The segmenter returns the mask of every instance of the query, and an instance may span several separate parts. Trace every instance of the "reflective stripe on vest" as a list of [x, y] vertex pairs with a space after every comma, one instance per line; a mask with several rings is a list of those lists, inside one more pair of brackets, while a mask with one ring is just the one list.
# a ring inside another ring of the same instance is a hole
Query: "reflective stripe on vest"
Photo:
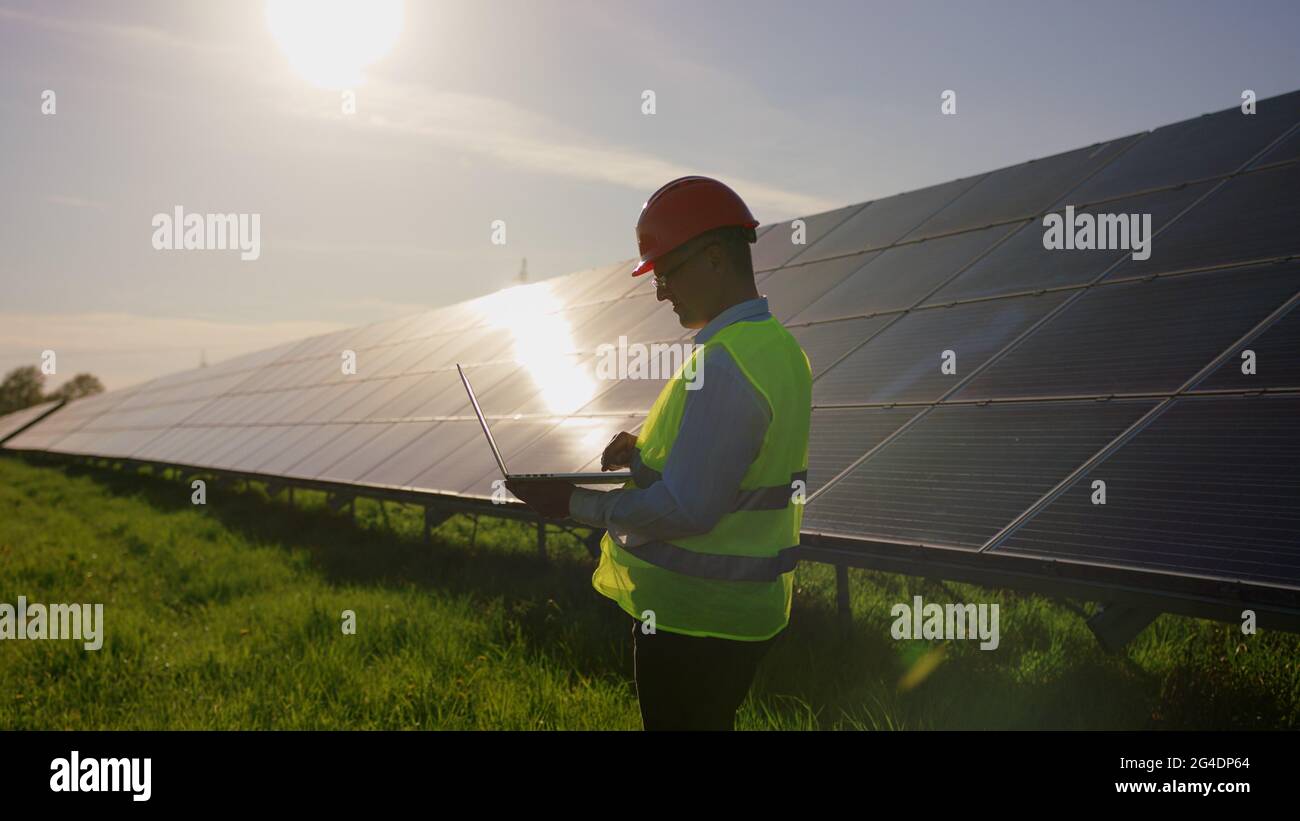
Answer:
[[[802, 470], [791, 474], [790, 481], [784, 485], [778, 485], [738, 491], [737, 498], [731, 511], [752, 510], [781, 510], [792, 502], [794, 482], [807, 482], [807, 470]], [[657, 482], [662, 481], [662, 473], [643, 464], [635, 481], [638, 488], [644, 489]], [[639, 481], [642, 474], [651, 478], [648, 482]]]
[[701, 578], [731, 581], [771, 581], [794, 569], [798, 561], [794, 554], [797, 547], [786, 548], [774, 557], [754, 557], [711, 554], [685, 549], [664, 541], [653, 541], [630, 547], [625, 545], [622, 549], [652, 564], [680, 573]]

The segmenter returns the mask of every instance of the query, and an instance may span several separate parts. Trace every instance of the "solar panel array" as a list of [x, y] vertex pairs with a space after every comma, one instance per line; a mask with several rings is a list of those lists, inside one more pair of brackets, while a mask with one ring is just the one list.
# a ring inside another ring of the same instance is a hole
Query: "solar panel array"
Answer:
[[[1300, 588], [1300, 310], [1300, 91], [1259, 102], [1252, 116], [1233, 109], [984, 174], [763, 228], [753, 251], [760, 290], [809, 355], [815, 378], [806, 532], [854, 543], [891, 543]], [[599, 346], [689, 340], [645, 279], [632, 280], [629, 261], [502, 292], [423, 314], [316, 337], [71, 404], [8, 442], [6, 448], [116, 457], [354, 485], [487, 497], [497, 473], [456, 377], [454, 363], [464, 362], [510, 468], [519, 472], [593, 469], [613, 432], [637, 429], [663, 382], [601, 379], [596, 368]], [[1129, 250], [1048, 250], [1042, 217], [1069, 207], [1088, 215], [1150, 214], [1153, 236], [1149, 260]], [[342, 368], [347, 351], [356, 352], [356, 374]], [[1246, 349], [1254, 352], [1255, 372], [1242, 371]], [[1096, 504], [1097, 481], [1105, 482], [1106, 503]]]
[[64, 400], [52, 400], [31, 406], [21, 410], [0, 416], [0, 444], [56, 409], [62, 404]]

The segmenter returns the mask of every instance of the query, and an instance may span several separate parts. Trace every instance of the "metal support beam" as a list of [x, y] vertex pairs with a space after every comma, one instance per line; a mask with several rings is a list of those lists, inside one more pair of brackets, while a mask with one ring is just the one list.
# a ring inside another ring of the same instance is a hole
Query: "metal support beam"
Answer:
[[836, 590], [837, 610], [842, 638], [847, 639], [851, 632], [852, 626], [852, 614], [849, 584], [848, 567], [843, 564], [836, 564]]
[[432, 530], [456, 514], [454, 510], [448, 507], [430, 504], [425, 504], [424, 509], [424, 519], [423, 536], [425, 543], [432, 543]]
[[337, 512], [350, 503], [354, 502], [355, 496], [347, 493], [331, 493], [327, 495], [326, 503], [329, 510], [333, 512]]
[[1108, 653], [1118, 653], [1159, 615], [1158, 611], [1131, 605], [1109, 603], [1102, 606], [1100, 610], [1086, 622], [1100, 644]]

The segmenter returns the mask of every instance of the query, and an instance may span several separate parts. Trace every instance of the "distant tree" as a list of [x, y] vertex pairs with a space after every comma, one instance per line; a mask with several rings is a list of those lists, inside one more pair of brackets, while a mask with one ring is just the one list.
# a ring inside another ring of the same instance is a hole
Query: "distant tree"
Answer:
[[47, 396], [46, 400], [64, 399], [69, 401], [104, 392], [105, 388], [97, 377], [89, 373], [82, 373], [76, 375]]
[[0, 414], [7, 414], [44, 402], [43, 390], [45, 377], [37, 366], [23, 366], [10, 371], [0, 384]]

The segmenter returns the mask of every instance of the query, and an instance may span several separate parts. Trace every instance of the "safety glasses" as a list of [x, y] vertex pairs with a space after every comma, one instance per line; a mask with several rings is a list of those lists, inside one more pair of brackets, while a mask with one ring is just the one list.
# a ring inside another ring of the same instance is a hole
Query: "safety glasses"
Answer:
[[661, 290], [667, 287], [669, 278], [687, 266], [688, 263], [699, 255], [714, 243], [699, 247], [671, 268], [666, 270], [661, 270], [657, 264], [653, 271], [653, 278], [656, 289]]

